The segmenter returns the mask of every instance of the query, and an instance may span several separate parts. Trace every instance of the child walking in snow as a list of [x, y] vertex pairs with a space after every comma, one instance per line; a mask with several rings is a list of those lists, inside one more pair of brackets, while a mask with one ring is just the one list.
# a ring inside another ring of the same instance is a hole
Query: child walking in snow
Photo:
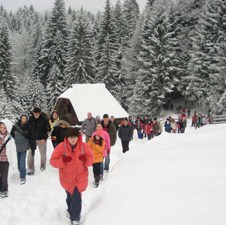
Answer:
[[92, 150], [94, 157], [93, 169], [94, 179], [95, 179], [93, 184], [95, 188], [99, 186], [100, 177], [101, 173], [101, 165], [103, 161], [103, 157], [105, 146], [105, 142], [101, 134], [101, 131], [99, 131], [89, 140], [88, 144]]
[[11, 139], [8, 133], [6, 126], [3, 122], [0, 122], [0, 190], [1, 198], [9, 197], [8, 196], [8, 176], [9, 166], [9, 162], [6, 149], [6, 145], [7, 141]]
[[50, 164], [54, 167], [59, 168], [60, 180], [61, 185], [65, 190], [67, 194], [67, 198], [66, 200], [68, 208], [68, 212], [70, 216], [71, 224], [74, 225], [78, 225], [80, 222], [81, 213], [82, 205], [82, 198], [81, 193], [87, 189], [88, 183], [88, 167], [93, 164], [93, 156], [92, 152], [90, 148], [87, 144], [82, 142], [82, 136], [77, 128], [68, 128], [65, 140], [56, 146], [50, 160]]
[[[103, 130], [102, 123], [98, 123], [96, 126], [96, 131], [92, 134], [92, 138], [98, 133], [100, 132], [101, 136], [104, 140], [105, 142], [105, 146], [103, 152], [103, 158], [106, 157], [107, 157], [110, 152], [111, 148], [111, 144], [110, 137], [107, 131]], [[100, 180], [103, 180], [103, 163], [102, 161], [101, 165]], [[108, 170], [105, 171], [108, 172]], [[105, 159], [106, 161], [106, 158]]]

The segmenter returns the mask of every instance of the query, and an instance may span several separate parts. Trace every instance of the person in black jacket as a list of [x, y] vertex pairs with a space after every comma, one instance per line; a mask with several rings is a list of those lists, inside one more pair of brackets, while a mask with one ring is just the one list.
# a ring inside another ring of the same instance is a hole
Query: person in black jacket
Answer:
[[128, 120], [129, 119], [125, 118], [124, 117], [123, 124], [119, 129], [118, 135], [121, 140], [123, 151], [123, 153], [127, 152], [129, 149], [129, 143], [132, 139], [133, 131], [132, 127], [128, 124]]
[[55, 144], [54, 149], [59, 143], [63, 142], [65, 137], [66, 137], [66, 133], [68, 129], [70, 126], [70, 124], [63, 120], [59, 120], [56, 126], [54, 127], [52, 132], [51, 135], [52, 141], [54, 138]]
[[35, 154], [34, 154], [37, 144], [39, 149], [41, 158], [40, 169], [43, 172], [46, 168], [46, 160], [47, 142], [48, 134], [51, 130], [49, 122], [47, 118], [44, 113], [42, 113], [40, 108], [36, 107], [35, 107], [29, 119], [29, 123], [31, 127], [31, 135], [30, 139], [31, 143], [31, 151], [28, 152], [28, 168], [29, 172], [26, 174], [31, 175], [33, 175], [35, 171], [34, 164], [34, 158]]

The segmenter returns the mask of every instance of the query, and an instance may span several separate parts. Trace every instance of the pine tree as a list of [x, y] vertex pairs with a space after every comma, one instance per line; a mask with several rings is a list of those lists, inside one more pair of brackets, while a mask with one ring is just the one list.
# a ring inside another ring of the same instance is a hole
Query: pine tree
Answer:
[[212, 77], [214, 77], [217, 72], [217, 68], [213, 66], [217, 63], [216, 56], [217, 53], [215, 45], [217, 44], [219, 35], [219, 31], [218, 30], [220, 21], [219, 14], [219, 0], [213, 1], [208, 1], [206, 5], [205, 10], [202, 14], [199, 23], [196, 28], [196, 34], [193, 39], [193, 50], [191, 53], [191, 59], [189, 63], [189, 71], [191, 78], [191, 82], [187, 89], [187, 96], [190, 101], [196, 102], [204, 108], [210, 110], [208, 94], [211, 90], [213, 83]]
[[14, 91], [15, 79], [11, 69], [12, 61], [11, 47], [9, 41], [9, 37], [8, 30], [6, 27], [2, 27], [1, 29], [0, 27], [0, 89], [5, 91], [6, 95], [11, 99], [15, 98], [14, 97]]
[[192, 48], [192, 40], [195, 35], [195, 28], [197, 25], [199, 21], [199, 17], [202, 11], [203, 11], [203, 7], [205, 2], [205, 0], [200, 0], [196, 1], [190, 0], [179, 0], [174, 6], [173, 12], [170, 14], [175, 17], [176, 29], [179, 29], [178, 36], [178, 43], [180, 47], [179, 51], [177, 51], [178, 56], [179, 60], [179, 65], [181, 77], [180, 78], [181, 82], [179, 83], [178, 88], [182, 96], [184, 96], [186, 101], [189, 105], [191, 100], [187, 99], [191, 97], [190, 93], [188, 97], [186, 90], [190, 83], [191, 78], [190, 75], [188, 67], [188, 62], [189, 62], [191, 58]]
[[1, 109], [0, 112], [0, 119], [6, 119], [6, 118], [10, 120], [14, 120], [15, 119], [15, 115], [12, 113], [13, 111], [12, 103], [8, 97], [7, 96], [4, 90], [1, 90], [1, 94], [0, 109]]
[[16, 100], [20, 105], [22, 109], [22, 112], [29, 112], [31, 109], [30, 100], [29, 98], [31, 94], [31, 90], [29, 89], [32, 87], [33, 79], [32, 81], [29, 75], [25, 73], [23, 77], [21, 77], [20, 82], [20, 87], [17, 91]]
[[123, 11], [124, 21], [126, 21], [125, 28], [124, 33], [125, 31], [125, 42], [126, 46], [124, 47], [129, 47], [129, 43], [133, 35], [133, 33], [136, 27], [136, 25], [138, 21], [139, 17], [139, 7], [136, 1], [137, 0], [125, 0], [123, 6]]
[[63, 75], [62, 75], [60, 70], [58, 66], [55, 64], [52, 68], [48, 77], [47, 93], [48, 111], [50, 112], [52, 111], [55, 105], [56, 101], [59, 96], [64, 90], [65, 89], [63, 85]]
[[0, 7], [0, 25], [2, 25], [4, 27], [8, 25], [8, 14], [4, 8], [2, 4]]
[[95, 18], [95, 19], [92, 29], [92, 37], [91, 41], [93, 46], [94, 65], [95, 69], [94, 74], [95, 74], [94, 78], [94, 82], [96, 79], [96, 75], [98, 72], [98, 65], [97, 61], [99, 60], [99, 53], [98, 49], [99, 47], [99, 43], [101, 28], [101, 22], [102, 14], [99, 12], [98, 12]]
[[[120, 62], [125, 53], [125, 47], [127, 39], [126, 38], [126, 31], [127, 25], [125, 20], [125, 16], [122, 14], [124, 13], [123, 10], [120, 0], [118, 0], [115, 7], [114, 11], [116, 30], [117, 38], [117, 42], [119, 45], [119, 47], [117, 59], [117, 64], [120, 64]], [[119, 68], [121, 67], [119, 66], [118, 66]]]
[[175, 54], [173, 50], [172, 46], [174, 46], [176, 41], [174, 37], [174, 33], [172, 31], [167, 9], [163, 9], [164, 0], [162, 4], [157, 4], [155, 10], [151, 13], [149, 13], [149, 18], [147, 18], [144, 25], [142, 29], [142, 43], [141, 50], [139, 54], [138, 59], [140, 61], [141, 65], [138, 72], [136, 81], [136, 85], [134, 89], [134, 95], [130, 110], [132, 113], [139, 112], [144, 115], [146, 114], [157, 115], [163, 108], [167, 102], [167, 95], [173, 92], [175, 88], [175, 82], [176, 82], [173, 71], [174, 67]]
[[[138, 75], [138, 70], [140, 69], [141, 65], [140, 61], [138, 60], [138, 56], [141, 50], [142, 41], [141, 38], [142, 27], [144, 26], [145, 21], [149, 20], [150, 14], [152, 11], [154, 0], [150, 0], [147, 4], [144, 11], [141, 16], [140, 16], [133, 34], [133, 36], [129, 44], [129, 46], [126, 50], [125, 55], [122, 60], [122, 74], [125, 84], [123, 87], [123, 96], [122, 105], [128, 110], [136, 107], [133, 94], [136, 83], [137, 73]], [[137, 114], [138, 113], [133, 110], [133, 113]]]
[[100, 82], [105, 84], [108, 90], [110, 90], [112, 94], [116, 97], [117, 97], [118, 91], [121, 87], [121, 82], [117, 72], [117, 66], [115, 58], [117, 54], [118, 47], [116, 30], [115, 19], [109, 0], [106, 0], [105, 12], [104, 13], [101, 20], [100, 31], [100, 33], [98, 43], [96, 55], [98, 73], [96, 77], [95, 78], [95, 82], [98, 83]]
[[32, 77], [30, 78], [32, 82], [29, 83], [28, 90], [30, 90], [30, 95], [28, 96], [29, 108], [31, 109], [35, 106], [37, 106], [41, 108], [44, 112], [48, 112], [47, 98], [45, 90], [39, 78], [40, 77], [36, 77], [32, 78]]
[[138, 60], [138, 55], [141, 49], [141, 29], [143, 22], [141, 18], [137, 24], [135, 31], [130, 44], [130, 48], [127, 48], [124, 58], [122, 60], [122, 69], [121, 71], [125, 84], [122, 91], [123, 91], [122, 104], [127, 111], [129, 109], [129, 105], [133, 108], [132, 104], [133, 92], [135, 87], [135, 83], [138, 71], [140, 67], [140, 63]]
[[218, 2], [220, 3], [218, 10], [219, 25], [218, 26], [218, 35], [217, 42], [214, 46], [216, 55], [215, 53], [214, 57], [216, 61], [217, 62], [212, 64], [212, 67], [216, 67], [213, 70], [218, 72], [214, 73], [210, 73], [210, 78], [211, 88], [209, 92], [208, 93], [209, 109], [214, 113], [221, 114], [226, 110], [226, 39], [225, 35], [226, 29], [226, 1], [224, 0], [223, 0]]
[[66, 86], [69, 87], [75, 83], [93, 83], [94, 79], [94, 62], [93, 49], [92, 36], [91, 27], [88, 21], [88, 19], [84, 11], [81, 9], [77, 19], [74, 23], [72, 29], [69, 43], [68, 54], [66, 69], [66, 77], [67, 81]]
[[[49, 18], [48, 23], [42, 42], [39, 53], [38, 54], [39, 56], [33, 70], [37, 72], [34, 72], [39, 75], [43, 85], [46, 87], [47, 85], [48, 75], [54, 64], [57, 64], [62, 74], [65, 75], [65, 70], [67, 51], [68, 43], [68, 39], [69, 33], [66, 21], [66, 13], [64, 4], [64, 0], [56, 0], [53, 8], [51, 17]], [[57, 42], [60, 41], [60, 43]]]
[[48, 108], [46, 91], [45, 90], [38, 76], [34, 76], [29, 74], [24, 74], [24, 76], [22, 80], [20, 86], [22, 87], [18, 90], [17, 97], [17, 102], [20, 104], [21, 108], [17, 111], [22, 112], [29, 112], [36, 106], [40, 107], [43, 111], [48, 112]]
[[183, 96], [186, 81], [185, 78], [187, 62], [184, 59], [183, 48], [185, 47], [182, 45], [181, 38], [181, 26], [182, 28], [180, 15], [176, 9], [176, 3], [171, 2], [169, 5], [168, 13], [169, 23], [168, 31], [170, 35], [171, 43], [169, 47], [171, 52], [173, 52], [173, 56], [171, 59], [171, 67], [170, 71], [171, 79], [173, 78], [174, 87], [173, 92], [169, 93], [166, 96], [168, 99], [164, 109], [168, 109], [169, 106], [172, 101]]

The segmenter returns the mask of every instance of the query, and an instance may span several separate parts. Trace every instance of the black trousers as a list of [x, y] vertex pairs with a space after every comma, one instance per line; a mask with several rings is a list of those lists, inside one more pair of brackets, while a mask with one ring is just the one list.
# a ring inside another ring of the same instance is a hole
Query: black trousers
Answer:
[[81, 195], [76, 186], [72, 195], [68, 192], [66, 190], [67, 196], [66, 202], [68, 207], [68, 211], [70, 215], [70, 220], [73, 221], [79, 221], [80, 219], [81, 212], [82, 206], [82, 202]]
[[0, 191], [3, 192], [8, 191], [8, 176], [9, 166], [9, 162], [6, 162], [0, 161]]
[[93, 166], [93, 170], [94, 178], [96, 182], [99, 182], [100, 178], [101, 170], [101, 164], [103, 163], [99, 162], [101, 163], [94, 163]]
[[53, 147], [55, 148], [57, 146], [57, 142], [52, 140]]
[[125, 141], [121, 140], [123, 152], [124, 153], [129, 150], [129, 141]]

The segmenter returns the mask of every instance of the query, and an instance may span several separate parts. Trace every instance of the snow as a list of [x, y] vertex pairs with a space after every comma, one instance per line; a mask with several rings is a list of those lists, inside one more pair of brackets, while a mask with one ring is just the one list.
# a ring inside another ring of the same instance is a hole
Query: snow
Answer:
[[[210, 125], [196, 130], [188, 127], [185, 134], [172, 134], [164, 133], [150, 141], [134, 139], [130, 145], [131, 150], [124, 155], [121, 151], [120, 141], [112, 148], [111, 163], [111, 171], [105, 175], [104, 180], [96, 190], [90, 185], [93, 180], [92, 170], [90, 167], [90, 177], [88, 189], [83, 194], [83, 214], [87, 214], [84, 225], [135, 225], [139, 224], [168, 225], [221, 225], [226, 224], [225, 210], [226, 206], [226, 153], [225, 149], [226, 143], [225, 135], [226, 129], [226, 124]], [[48, 165], [45, 172], [39, 171], [39, 153], [36, 151], [36, 174], [27, 178], [27, 183], [21, 186], [19, 182], [18, 171], [11, 166], [9, 176], [9, 198], [0, 199], [1, 225], [41, 225], [65, 225], [70, 223], [66, 216], [65, 192], [59, 185], [58, 170]], [[48, 159], [52, 152], [51, 144], [49, 139], [48, 148]]]
[[65, 98], [70, 100], [73, 107], [75, 111], [79, 121], [84, 121], [87, 117], [87, 113], [90, 112], [95, 116], [100, 115], [98, 116], [102, 117], [104, 113], [107, 113], [109, 116], [114, 115], [115, 118], [119, 118], [128, 117], [128, 113], [123, 109], [117, 101], [106, 88], [104, 84], [73, 84], [73, 87], [64, 92], [59, 98]]

